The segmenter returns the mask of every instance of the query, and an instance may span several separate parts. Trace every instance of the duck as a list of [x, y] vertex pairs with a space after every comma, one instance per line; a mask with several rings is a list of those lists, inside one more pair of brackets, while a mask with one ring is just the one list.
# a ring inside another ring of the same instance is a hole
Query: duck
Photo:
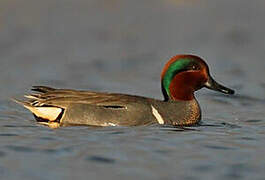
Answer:
[[156, 124], [178, 126], [188, 126], [197, 125], [201, 119], [201, 109], [199, 104], [194, 95], [195, 91], [205, 87], [211, 90], [218, 91], [222, 93], [230, 95], [236, 92], [216, 82], [210, 74], [208, 66], [204, 60], [198, 56], [187, 54], [180, 54], [172, 57], [165, 65], [161, 74], [161, 87], [164, 98], [163, 100], [156, 99], [140, 96], [115, 93], [100, 92], [65, 89], [58, 89], [45, 86], [32, 86], [33, 93], [23, 96], [27, 99], [21, 100], [14, 99], [14, 101], [22, 105], [32, 113], [38, 123], [45, 125], [51, 128], [56, 128], [68, 126], [98, 126], [102, 127], [109, 126], [136, 126]]

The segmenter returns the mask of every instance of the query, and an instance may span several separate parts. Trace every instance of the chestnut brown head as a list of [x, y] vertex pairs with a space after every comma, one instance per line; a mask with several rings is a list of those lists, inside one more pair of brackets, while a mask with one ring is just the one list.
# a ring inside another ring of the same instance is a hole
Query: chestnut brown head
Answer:
[[166, 100], [192, 100], [194, 97], [194, 92], [204, 87], [227, 94], [234, 94], [234, 91], [217, 83], [210, 75], [208, 66], [203, 59], [197, 56], [191, 55], [176, 55], [169, 60], [165, 66], [162, 72], [161, 77], [161, 83], [163, 94]]

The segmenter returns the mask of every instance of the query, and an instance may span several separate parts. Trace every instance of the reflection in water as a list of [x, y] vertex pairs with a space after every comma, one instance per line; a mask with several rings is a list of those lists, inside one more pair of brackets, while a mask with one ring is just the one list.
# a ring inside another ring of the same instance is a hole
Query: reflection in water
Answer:
[[0, 134], [0, 136], [4, 136], [8, 137], [13, 136], [19, 136], [16, 134], [2, 133], [4, 134]]
[[6, 148], [10, 150], [12, 150], [18, 152], [29, 152], [30, 153], [35, 151], [36, 150], [30, 147], [22, 146], [11, 145], [7, 145]]
[[97, 162], [100, 163], [104, 163], [111, 164], [115, 163], [115, 160], [110, 158], [103, 157], [99, 156], [90, 156], [86, 158], [86, 160], [91, 161]]
[[160, 129], [158, 130], [169, 131], [174, 131], [178, 132], [187, 131], [199, 131], [199, 129], [192, 128], [192, 127], [196, 127], [196, 125], [191, 127], [176, 127], [168, 125], [164, 126], [161, 126], [160, 124]]
[[1, 151], [0, 152], [0, 158], [5, 156], [7, 154], [5, 152]]

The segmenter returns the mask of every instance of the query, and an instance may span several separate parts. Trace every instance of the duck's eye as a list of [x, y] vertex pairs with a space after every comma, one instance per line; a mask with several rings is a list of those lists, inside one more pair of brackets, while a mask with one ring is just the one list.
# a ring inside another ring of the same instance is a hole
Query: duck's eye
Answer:
[[197, 68], [194, 64], [191, 68], [192, 70], [196, 70]]
[[187, 68], [187, 70], [200, 70], [200, 66], [194, 63], [190, 64]]

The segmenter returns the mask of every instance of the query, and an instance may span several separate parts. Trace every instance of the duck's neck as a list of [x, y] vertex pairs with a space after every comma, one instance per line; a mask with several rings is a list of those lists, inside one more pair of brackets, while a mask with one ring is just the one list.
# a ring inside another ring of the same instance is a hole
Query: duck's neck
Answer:
[[180, 74], [175, 76], [167, 87], [163, 86], [164, 85], [162, 82], [162, 91], [166, 101], [172, 100], [173, 101], [189, 101], [194, 99], [194, 93], [195, 89], [192, 87], [194, 87], [192, 83], [193, 82], [192, 79], [188, 78], [187, 73], [180, 73]]
[[165, 124], [170, 124], [179, 126], [190, 125], [195, 124], [200, 121], [201, 117], [201, 112], [200, 107], [196, 99], [193, 99], [189, 101], [169, 101], [165, 102], [157, 101], [154, 102], [153, 105], [158, 111], [165, 122]]

